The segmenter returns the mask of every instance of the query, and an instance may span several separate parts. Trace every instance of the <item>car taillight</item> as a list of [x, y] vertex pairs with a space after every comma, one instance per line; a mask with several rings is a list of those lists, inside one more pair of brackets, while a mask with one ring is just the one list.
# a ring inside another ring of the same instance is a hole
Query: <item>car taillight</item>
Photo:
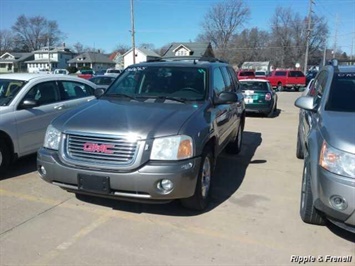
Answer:
[[265, 100], [268, 101], [272, 100], [270, 99], [272, 98], [270, 93], [267, 93], [265, 96]]

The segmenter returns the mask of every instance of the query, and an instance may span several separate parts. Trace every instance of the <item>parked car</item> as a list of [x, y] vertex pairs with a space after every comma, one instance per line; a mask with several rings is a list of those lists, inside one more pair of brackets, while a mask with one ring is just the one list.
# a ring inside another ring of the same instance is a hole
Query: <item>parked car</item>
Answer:
[[301, 193], [300, 216], [304, 222], [314, 224], [321, 225], [325, 223], [326, 219], [345, 229], [355, 233], [355, 128], [354, 124], [355, 118], [355, 66], [338, 66], [337, 61], [333, 60], [333, 65], [325, 65], [315, 79], [314, 84], [307, 96], [302, 96], [296, 100], [295, 105], [304, 110], [305, 115], [300, 116], [298, 131], [304, 162]]
[[55, 69], [53, 72], [53, 74], [56, 74], [69, 75], [69, 71], [65, 69]]
[[77, 73], [77, 75], [79, 78], [88, 79], [92, 78], [94, 74], [94, 71], [90, 69], [86, 69], [82, 70], [79, 70]]
[[105, 89], [107, 89], [112, 82], [116, 79], [116, 75], [96, 75], [91, 78], [88, 80], [94, 83], [99, 87]]
[[94, 71], [94, 76], [100, 75], [104, 75], [106, 73], [106, 69], [101, 69], [103, 70], [98, 70]]
[[317, 70], [310, 70], [312, 71], [308, 71], [306, 74], [306, 84], [307, 86], [310, 81], [311, 80], [315, 78], [318, 72]]
[[122, 70], [110, 68], [108, 69], [107, 69], [104, 75], [115, 75], [116, 77], [122, 73]]
[[273, 90], [269, 81], [261, 79], [245, 79], [240, 81], [241, 88], [244, 96], [244, 100], [246, 108], [246, 113], [259, 113], [269, 117], [272, 117], [277, 109], [277, 104], [278, 96], [274, 90]]
[[85, 103], [95, 98], [94, 93], [96, 86], [94, 83], [75, 77], [67, 75], [57, 75], [53, 74], [49, 75], [33, 74], [2, 74], [0, 77], [0, 172], [4, 172], [11, 162], [16, 159], [32, 153], [35, 153], [42, 144], [46, 129], [51, 121], [60, 114], [68, 110]]
[[247, 79], [251, 79], [255, 78], [255, 72], [252, 70], [242, 70], [238, 71], [238, 76], [237, 74], [238, 80]]
[[269, 80], [273, 88], [275, 88], [279, 91], [281, 91], [285, 89], [292, 89], [292, 87], [295, 91], [299, 91], [300, 88], [306, 86], [306, 78], [303, 72], [299, 70], [274, 70], [276, 71], [272, 71], [270, 75], [265, 78]]
[[48, 128], [43, 147], [38, 151], [37, 164], [41, 179], [74, 193], [82, 193], [95, 196], [155, 203], [180, 199], [185, 207], [197, 210], [204, 210], [209, 202], [214, 168], [217, 157], [224, 148], [235, 154], [239, 153], [242, 147], [242, 137], [245, 121], [245, 110], [243, 96], [238, 87], [238, 81], [232, 66], [215, 60], [202, 61], [196, 60], [164, 60], [131, 65], [111, 84], [107, 91], [97, 90], [98, 99], [92, 101], [82, 109], [68, 112], [53, 121]]
[[266, 78], [267, 76], [267, 72], [265, 71], [255, 71], [255, 78]]

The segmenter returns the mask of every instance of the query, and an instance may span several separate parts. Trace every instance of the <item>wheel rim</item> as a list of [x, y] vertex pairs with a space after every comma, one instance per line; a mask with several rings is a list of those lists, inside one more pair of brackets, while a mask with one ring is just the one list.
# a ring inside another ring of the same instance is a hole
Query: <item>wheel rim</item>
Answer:
[[204, 161], [201, 175], [201, 193], [203, 198], [206, 198], [208, 195], [210, 187], [211, 175], [211, 166], [210, 161], [208, 157], [206, 157]]
[[306, 190], [307, 174], [307, 169], [306, 165], [304, 166], [302, 182], [301, 195], [301, 210], [303, 210], [305, 205], [305, 198]]

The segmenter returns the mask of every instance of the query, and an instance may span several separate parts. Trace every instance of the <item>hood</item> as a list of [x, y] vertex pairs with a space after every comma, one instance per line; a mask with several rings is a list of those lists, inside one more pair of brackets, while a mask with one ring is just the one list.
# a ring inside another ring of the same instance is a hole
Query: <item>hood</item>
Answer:
[[136, 134], [143, 139], [174, 135], [178, 134], [181, 127], [199, 108], [197, 104], [169, 103], [140, 102], [126, 101], [121, 101], [101, 99], [94, 100], [76, 109], [67, 112], [53, 121], [53, 125], [62, 132], [68, 131], [87, 132], [101, 134], [113, 134], [118, 135], [130, 133]]
[[322, 119], [320, 123], [321, 128], [320, 129], [323, 136], [327, 143], [336, 148], [340, 150], [355, 154], [355, 113], [339, 112], [335, 112], [327, 111], [322, 113]]

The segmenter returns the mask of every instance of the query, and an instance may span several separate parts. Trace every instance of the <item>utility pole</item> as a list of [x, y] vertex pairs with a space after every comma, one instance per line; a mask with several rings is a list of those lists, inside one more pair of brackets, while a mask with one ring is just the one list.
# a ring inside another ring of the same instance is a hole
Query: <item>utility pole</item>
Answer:
[[132, 42], [132, 47], [133, 59], [133, 63], [134, 65], [136, 61], [135, 50], [135, 37], [134, 20], [134, 11], [133, 0], [131, 0], [131, 26]]
[[338, 21], [339, 23], [338, 17], [338, 13], [336, 16], [336, 21], [335, 32], [334, 41], [333, 54], [333, 58], [335, 58], [336, 54], [337, 47], [338, 31]]
[[50, 47], [49, 36], [47, 39], [48, 56], [48, 67], [49, 73], [51, 71], [51, 67], [50, 56]]
[[305, 58], [304, 69], [304, 73], [306, 73], [308, 68], [308, 62], [309, 44], [311, 32], [311, 20], [312, 10], [313, 0], [309, 0], [309, 5], [308, 22], [307, 32], [306, 41], [306, 47]]

